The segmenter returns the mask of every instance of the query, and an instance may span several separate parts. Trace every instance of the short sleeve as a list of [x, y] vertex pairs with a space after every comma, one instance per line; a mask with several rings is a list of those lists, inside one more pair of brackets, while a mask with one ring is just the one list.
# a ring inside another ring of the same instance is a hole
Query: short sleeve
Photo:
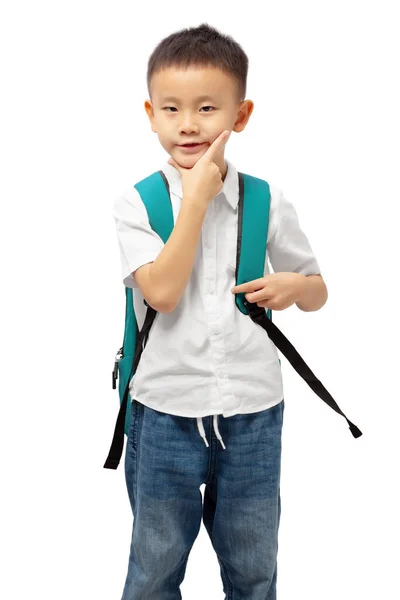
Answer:
[[295, 208], [284, 196], [281, 190], [274, 186], [270, 185], [271, 198], [270, 207], [270, 215], [267, 248], [267, 252], [268, 258], [273, 268], [274, 272], [294, 272], [306, 275], [321, 274], [320, 268], [309, 242], [300, 225]]
[[143, 265], [154, 261], [164, 246], [164, 242], [156, 232], [152, 229], [150, 225], [146, 208], [137, 189], [133, 187], [127, 189], [119, 196], [116, 199], [113, 206], [113, 215], [116, 225], [121, 262], [123, 284], [127, 287], [134, 288], [138, 288], [138, 285], [131, 273]]

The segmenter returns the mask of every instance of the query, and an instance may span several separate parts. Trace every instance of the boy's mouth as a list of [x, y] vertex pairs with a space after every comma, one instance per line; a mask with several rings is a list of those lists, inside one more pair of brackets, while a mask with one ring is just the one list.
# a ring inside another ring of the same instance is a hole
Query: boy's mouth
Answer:
[[193, 152], [198, 149], [203, 147], [206, 144], [204, 143], [193, 143], [191, 144], [185, 144], [179, 145], [179, 148], [183, 149], [185, 152], [189, 152], [191, 151]]
[[179, 146], [188, 147], [193, 147], [199, 145], [203, 145], [200, 143], [186, 143], [188, 144], [183, 144]]

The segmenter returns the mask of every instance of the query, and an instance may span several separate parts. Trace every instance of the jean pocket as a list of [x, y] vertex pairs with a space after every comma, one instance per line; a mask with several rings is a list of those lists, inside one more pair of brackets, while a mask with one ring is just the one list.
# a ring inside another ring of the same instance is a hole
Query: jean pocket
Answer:
[[282, 429], [283, 423], [283, 418], [285, 403], [283, 398], [282, 401], [276, 405], [275, 405], [264, 410], [265, 418], [265, 425], [268, 435], [273, 434], [280, 434]]

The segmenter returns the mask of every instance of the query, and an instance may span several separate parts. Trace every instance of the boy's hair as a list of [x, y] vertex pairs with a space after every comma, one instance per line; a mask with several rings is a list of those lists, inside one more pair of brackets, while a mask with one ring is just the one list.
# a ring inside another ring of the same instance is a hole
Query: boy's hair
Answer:
[[178, 31], [161, 40], [152, 53], [148, 61], [147, 78], [148, 91], [151, 99], [150, 86], [152, 76], [156, 73], [170, 67], [186, 68], [193, 65], [205, 67], [210, 66], [218, 68], [234, 77], [237, 81], [237, 101], [241, 102], [245, 98], [248, 69], [248, 58], [242, 47], [230, 36], [222, 34], [215, 28], [205, 23], [203, 23], [197, 27], [185, 28]]

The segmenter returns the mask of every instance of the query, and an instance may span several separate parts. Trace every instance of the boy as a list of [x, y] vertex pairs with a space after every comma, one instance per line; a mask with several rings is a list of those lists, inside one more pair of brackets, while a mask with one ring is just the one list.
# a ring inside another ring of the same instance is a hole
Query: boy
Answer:
[[[178, 31], [160, 42], [149, 59], [147, 82], [150, 99], [144, 103], [153, 131], [170, 157], [161, 170], [169, 187], [175, 225], [166, 245], [150, 226], [146, 210], [137, 190], [129, 187], [115, 202], [114, 210], [121, 253], [123, 283], [134, 290], [135, 313], [141, 330], [146, 310], [143, 300], [158, 311], [134, 377], [130, 382], [131, 420], [125, 455], [126, 484], [134, 518], [129, 564], [122, 600], [176, 600], [182, 597], [179, 588], [185, 574], [188, 556], [203, 521], [219, 562], [223, 587], [227, 600], [276, 600], [278, 533], [280, 514], [281, 439], [284, 405], [280, 363], [277, 350], [264, 330], [236, 308], [234, 293], [245, 291], [247, 300], [278, 311], [295, 304], [302, 310], [319, 310], [326, 302], [327, 290], [311, 247], [300, 227], [294, 208], [278, 188], [270, 184], [271, 199], [267, 254], [275, 272], [270, 274], [266, 255], [264, 278], [234, 288], [238, 217], [238, 170], [223, 156], [230, 133], [243, 131], [253, 110], [253, 102], [245, 98], [248, 58], [239, 44], [206, 24], [197, 27]], [[199, 487], [205, 483], [204, 505]]]

